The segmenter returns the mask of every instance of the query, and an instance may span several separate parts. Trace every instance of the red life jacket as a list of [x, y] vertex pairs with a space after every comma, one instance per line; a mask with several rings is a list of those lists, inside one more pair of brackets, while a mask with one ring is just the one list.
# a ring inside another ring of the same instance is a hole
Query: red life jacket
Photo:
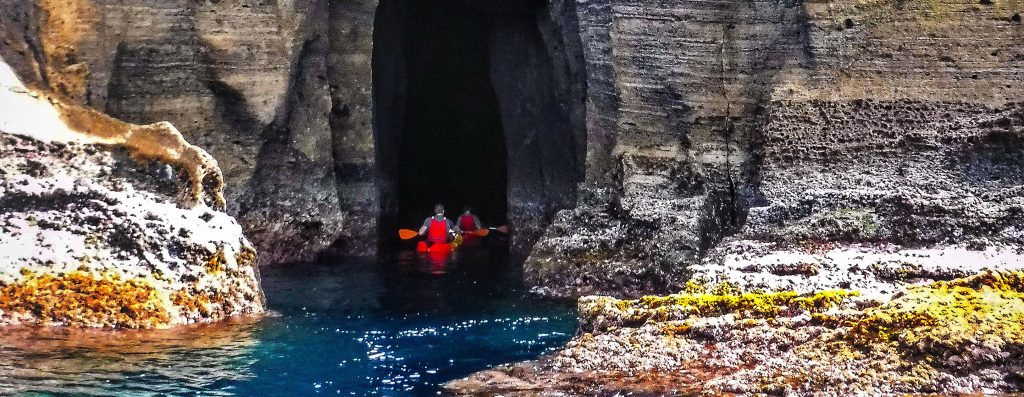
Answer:
[[473, 215], [469, 214], [462, 214], [459, 219], [459, 228], [464, 232], [472, 232], [477, 230], [476, 223]]
[[441, 220], [431, 219], [431, 222], [427, 232], [427, 240], [432, 243], [446, 243], [448, 238], [448, 225], [446, 219]]

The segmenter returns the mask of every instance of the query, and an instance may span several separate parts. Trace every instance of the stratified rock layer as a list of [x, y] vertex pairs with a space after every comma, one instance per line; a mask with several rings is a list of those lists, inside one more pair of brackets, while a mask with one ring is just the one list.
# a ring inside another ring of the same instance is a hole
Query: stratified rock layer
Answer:
[[[646, 292], [678, 290], [691, 275], [693, 265], [752, 244], [785, 243], [779, 249], [824, 242], [836, 245], [882, 243], [894, 245], [869, 254], [895, 250], [967, 245], [974, 249], [1021, 244], [1024, 137], [1024, 35], [1020, 19], [1024, 6], [1016, 1], [866, 1], [644, 1], [595, 0], [577, 2], [586, 50], [589, 84], [587, 184], [576, 209], [561, 213], [526, 263], [526, 277], [541, 293], [576, 296], [595, 292], [636, 296]], [[753, 250], [746, 254], [751, 265], [771, 250]]]
[[167, 121], [180, 128], [190, 142], [208, 149], [219, 161], [225, 175], [228, 212], [236, 216], [263, 252], [261, 261], [271, 263], [312, 259], [327, 251], [361, 255], [375, 253], [377, 201], [372, 180], [373, 154], [369, 98], [370, 68], [369, 57], [374, 1], [340, 3], [314, 0], [290, 2], [228, 1], [209, 2], [132, 0], [4, 1], [0, 19], [0, 53], [31, 87], [51, 89], [71, 103], [86, 105], [130, 122], [144, 124]]
[[[511, 0], [506, 2], [458, 1], [497, 16], [489, 40], [491, 80], [499, 100], [509, 151], [509, 204], [514, 246], [527, 250], [551, 221], [526, 265], [526, 278], [544, 294], [575, 295], [604, 291], [631, 295], [676, 289], [689, 278], [690, 267], [732, 244], [805, 240], [846, 244], [881, 242], [912, 248], [965, 244], [975, 246], [1020, 244], [1022, 161], [1024, 34], [1020, 1], [830, 1], [554, 0], [544, 3]], [[312, 259], [323, 253], [374, 254], [383, 220], [397, 211], [398, 155], [407, 67], [399, 49], [417, 39], [406, 37], [401, 21], [415, 17], [399, 2], [306, 0], [282, 3], [238, 0], [213, 2], [132, 0], [0, 1], [0, 53], [32, 85], [52, 88], [64, 97], [140, 124], [168, 120], [219, 159], [226, 176], [229, 207], [272, 262]]]

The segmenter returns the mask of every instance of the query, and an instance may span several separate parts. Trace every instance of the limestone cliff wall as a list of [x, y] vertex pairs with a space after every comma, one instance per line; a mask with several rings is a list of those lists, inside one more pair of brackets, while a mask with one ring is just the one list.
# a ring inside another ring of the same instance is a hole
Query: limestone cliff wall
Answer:
[[[563, 213], [527, 262], [527, 279], [553, 293], [576, 294], [598, 291], [626, 294], [675, 289], [691, 275], [690, 267], [743, 239], [780, 244], [887, 242], [903, 246], [1020, 243], [1021, 214], [1021, 109], [1024, 44], [1020, 1], [882, 1], [577, 1], [590, 81], [588, 124], [588, 183], [577, 210]], [[756, 263], [758, 254], [747, 253], [747, 263]]]
[[[225, 175], [228, 210], [240, 220], [268, 263], [309, 260], [325, 253], [365, 255], [377, 252], [378, 222], [396, 211], [397, 131], [401, 126], [403, 96], [402, 63], [381, 67], [379, 86], [374, 88], [371, 72], [375, 38], [386, 51], [398, 54], [406, 40], [402, 31], [374, 35], [375, 21], [392, 21], [416, 16], [392, 14], [372, 0], [350, 1], [301, 0], [284, 2], [243, 0], [215, 1], [4, 0], [1, 52], [29, 84], [52, 89], [68, 99], [138, 124], [166, 120], [175, 124], [191, 142], [205, 148], [219, 160]], [[521, 0], [500, 3], [463, 1], [463, 5], [498, 15], [489, 43], [494, 65], [493, 81], [501, 102], [511, 155], [520, 166], [510, 170], [510, 221], [516, 228], [515, 245], [527, 251], [556, 211], [572, 205], [583, 162], [578, 143], [585, 139], [583, 108], [586, 86], [574, 4], [570, 1], [544, 2]], [[381, 100], [374, 104], [373, 90]]]
[[[1016, 0], [806, 1], [574, 0], [487, 2], [463, 0], [463, 4], [514, 18], [498, 19], [491, 33], [492, 80], [501, 105], [511, 159], [523, 167], [510, 169], [510, 221], [518, 228], [516, 245], [528, 248], [551, 221], [527, 265], [527, 278], [536, 285], [561, 285], [564, 293], [610, 290], [630, 293], [671, 288], [689, 276], [690, 268], [739, 240], [792, 244], [799, 241], [846, 243], [888, 242], [909, 246], [970, 243], [978, 246], [1019, 242], [1022, 68], [1024, 64], [1022, 3]], [[28, 83], [50, 87], [73, 99], [137, 123], [169, 120], [218, 159], [227, 179], [226, 201], [270, 262], [311, 259], [323, 252], [374, 253], [380, 215], [395, 211], [396, 133], [401, 127], [403, 60], [398, 56], [373, 66], [372, 51], [402, 46], [402, 30], [374, 32], [374, 22], [407, 19], [398, 2], [297, 0], [293, 2], [219, 1], [2, 0], [0, 52]]]

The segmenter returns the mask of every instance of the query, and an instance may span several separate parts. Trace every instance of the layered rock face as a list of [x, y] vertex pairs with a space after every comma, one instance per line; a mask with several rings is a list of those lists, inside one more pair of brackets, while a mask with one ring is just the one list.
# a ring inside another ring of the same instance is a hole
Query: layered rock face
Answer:
[[255, 251], [234, 219], [215, 208], [223, 208], [223, 178], [216, 161], [201, 149], [187, 143], [173, 126], [165, 122], [149, 125], [128, 124], [47, 93], [25, 88], [7, 65], [0, 60], [0, 104], [5, 110], [0, 117], [0, 290], [0, 324], [35, 324], [103, 327], [158, 328], [262, 312], [265, 305], [260, 283]]
[[167, 120], [179, 127], [190, 141], [208, 149], [219, 161], [229, 183], [225, 190], [230, 208], [267, 255], [262, 261], [275, 262], [312, 259], [325, 250], [356, 254], [374, 253], [376, 234], [376, 198], [372, 181], [373, 151], [369, 120], [369, 48], [374, 2], [346, 2], [304, 1], [283, 3], [248, 1], [207, 2], [171, 1], [46, 1], [27, 2], [5, 1], [2, 53], [31, 86], [49, 87], [68, 98], [132, 122], [145, 123]]
[[[482, 2], [466, 0], [453, 3], [486, 13], [494, 21], [487, 34], [491, 80], [499, 105], [508, 151], [508, 205], [515, 246], [527, 251], [548, 223], [554, 221], [527, 262], [528, 281], [553, 294], [575, 295], [602, 291], [629, 294], [677, 289], [697, 263], [748, 248], [752, 243], [826, 242], [856, 244], [886, 241], [898, 248], [966, 243], [976, 248], [1018, 242], [1021, 116], [1021, 5], [1013, 1], [887, 2], [612, 0]], [[167, 119], [220, 160], [226, 176], [228, 204], [271, 263], [312, 259], [325, 252], [371, 254], [397, 207], [400, 144], [409, 69], [402, 49], [415, 44], [402, 29], [411, 9], [397, 2], [272, 2], [38, 1], [30, 3], [5, 0], [0, 53], [32, 84], [51, 87], [68, 97], [139, 124]]]
[[[404, 28], [413, 8], [399, 2], [345, 1], [304, 0], [293, 2], [229, 1], [207, 2], [134, 0], [129, 2], [98, 0], [6, 2], [0, 52], [33, 85], [52, 88], [68, 98], [132, 122], [145, 123], [166, 120], [179, 127], [190, 141], [210, 150], [226, 173], [228, 212], [237, 216], [260, 249], [265, 263], [311, 260], [325, 253], [367, 255], [376, 253], [381, 226], [391, 230], [397, 227], [399, 168], [418, 165], [401, 165], [398, 151], [406, 110], [407, 69], [402, 53], [419, 38], [407, 36]], [[575, 9], [573, 2], [506, 1], [501, 3], [451, 0], [450, 6], [471, 8], [492, 18], [485, 57], [491, 57], [491, 77], [509, 147], [508, 219], [517, 230], [512, 241], [519, 251], [528, 251], [556, 211], [572, 206], [583, 166], [581, 144], [585, 138], [583, 103], [586, 87]], [[386, 58], [372, 65], [375, 45]], [[385, 31], [374, 36], [374, 24], [384, 25]], [[376, 68], [377, 78], [371, 80], [371, 68]]]
[[866, 251], [869, 255], [906, 249], [963, 245], [974, 250], [1020, 244], [1022, 171], [1022, 53], [1021, 5], [1015, 2], [795, 2], [590, 1], [577, 3], [587, 54], [589, 85], [587, 191], [576, 211], [562, 213], [527, 262], [527, 278], [544, 292], [568, 295], [602, 292], [623, 295], [678, 290], [694, 271], [692, 264], [705, 263], [698, 273], [716, 276], [761, 264], [761, 259], [779, 252], [824, 253], [816, 262], [834, 264], [825, 251]]

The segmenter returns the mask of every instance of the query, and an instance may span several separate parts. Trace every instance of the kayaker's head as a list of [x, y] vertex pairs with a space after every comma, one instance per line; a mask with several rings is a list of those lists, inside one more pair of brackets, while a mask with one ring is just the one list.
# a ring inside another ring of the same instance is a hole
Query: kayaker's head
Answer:
[[443, 216], [444, 214], [444, 209], [443, 205], [439, 204], [436, 204], [434, 208], [435, 215], [439, 215]]
[[463, 207], [463, 209], [465, 213], [470, 213], [472, 209], [471, 206], [467, 205]]

